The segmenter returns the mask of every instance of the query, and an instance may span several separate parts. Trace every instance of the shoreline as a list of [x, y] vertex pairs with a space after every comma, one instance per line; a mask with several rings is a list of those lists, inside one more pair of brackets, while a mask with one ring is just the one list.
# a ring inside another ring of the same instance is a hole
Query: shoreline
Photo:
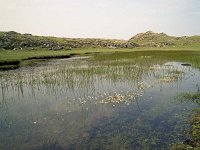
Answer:
[[69, 51], [67, 50], [53, 51], [44, 49], [32, 50], [21, 50], [17, 51], [11, 50], [0, 50], [0, 71], [3, 71], [15, 69], [19, 68], [23, 61], [36, 60], [44, 60], [55, 59], [70, 58], [74, 56], [81, 55], [91, 55], [103, 53], [112, 53], [135, 52], [142, 51], [140, 52], [150, 51], [154, 52], [158, 51], [169, 52], [177, 51], [184, 52], [200, 52], [200, 49], [178, 48], [180, 49], [162, 48], [164, 49], [156, 48], [147, 48], [123, 49], [115, 49], [95, 48], [86, 48], [84, 49], [74, 49]]

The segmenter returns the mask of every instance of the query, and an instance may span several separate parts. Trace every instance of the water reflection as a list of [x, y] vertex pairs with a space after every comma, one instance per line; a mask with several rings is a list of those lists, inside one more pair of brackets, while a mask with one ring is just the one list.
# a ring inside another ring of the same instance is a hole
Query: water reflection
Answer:
[[0, 101], [0, 148], [3, 149], [93, 149], [133, 149], [165, 149], [178, 140], [183, 140], [187, 133], [183, 132], [189, 128], [187, 120], [192, 114], [191, 109], [197, 106], [191, 103], [181, 104], [172, 99], [177, 93], [196, 90], [196, 81], [200, 81], [199, 71], [189, 66], [181, 66], [182, 62], [170, 62], [166, 59], [157, 59], [149, 55], [134, 57], [127, 56], [121, 59], [104, 59], [108, 56], [101, 55], [99, 56], [90, 58], [54, 61], [47, 62], [43, 65], [24, 68], [0, 73], [0, 86], [1, 90]]

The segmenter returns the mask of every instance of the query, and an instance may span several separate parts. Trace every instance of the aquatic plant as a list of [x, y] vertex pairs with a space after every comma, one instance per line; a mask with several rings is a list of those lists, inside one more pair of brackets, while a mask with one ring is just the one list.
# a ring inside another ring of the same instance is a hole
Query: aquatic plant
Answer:
[[[0, 131], [2, 136], [0, 136], [1, 144], [4, 148], [11, 149], [14, 147], [17, 149], [36, 149], [52, 147], [66, 149], [82, 148], [89, 149], [116, 149], [120, 147], [126, 149], [130, 149], [133, 147], [140, 149], [164, 149], [169, 148], [171, 144], [177, 141], [182, 141], [187, 138], [186, 130], [190, 127], [187, 121], [191, 114], [190, 110], [195, 107], [190, 103], [181, 104], [173, 100], [173, 96], [177, 94], [178, 89], [183, 90], [178, 87], [188, 88], [184, 81], [188, 81], [188, 76], [195, 80], [199, 74], [198, 70], [193, 69], [194, 63], [190, 66], [181, 66], [184, 59], [190, 58], [187, 52], [183, 52], [183, 56], [180, 56], [179, 52], [151, 52], [116, 53], [104, 54], [95, 54], [94, 57], [79, 59], [58, 60], [42, 61], [35, 65], [29, 66], [25, 66], [16, 70], [12, 70], [4, 72], [0, 72], [0, 87], [2, 94], [0, 94]], [[176, 80], [168, 82], [159, 82], [161, 78], [176, 76]], [[194, 87], [189, 90], [193, 91]], [[8, 136], [12, 133], [12, 137]], [[195, 51], [194, 55], [197, 58]]]
[[[191, 121], [191, 125], [192, 127], [190, 133], [191, 138], [186, 140], [181, 143], [177, 143], [171, 148], [174, 150], [184, 150], [193, 149], [197, 150], [200, 149], [200, 107], [198, 107], [195, 111], [195, 115], [192, 117]], [[200, 106], [200, 93], [199, 91], [196, 93], [183, 93], [178, 96], [178, 99], [182, 101], [191, 101], [196, 103]]]

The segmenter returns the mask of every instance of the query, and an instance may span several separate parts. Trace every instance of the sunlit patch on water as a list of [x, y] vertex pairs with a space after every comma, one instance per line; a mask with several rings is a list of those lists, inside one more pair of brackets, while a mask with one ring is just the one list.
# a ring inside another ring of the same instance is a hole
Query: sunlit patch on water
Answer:
[[196, 91], [198, 82], [200, 78], [199, 70], [195, 69], [191, 66], [186, 66], [180, 65], [184, 63], [166, 58], [159, 59], [150, 54], [138, 56], [127, 54], [127, 56], [120, 59], [111, 58], [106, 59], [107, 55], [102, 55], [94, 57], [80, 58], [65, 60], [55, 60], [44, 63], [44, 65], [21, 68], [14, 71], [0, 72], [0, 87], [1, 91], [0, 100], [0, 149], [61, 149], [59, 150], [68, 149], [133, 149], [168, 149], [170, 145], [178, 141], [182, 141], [188, 138], [187, 131], [190, 127], [188, 120], [192, 113], [193, 108], [197, 106], [192, 103], [181, 103], [174, 98], [179, 93]]

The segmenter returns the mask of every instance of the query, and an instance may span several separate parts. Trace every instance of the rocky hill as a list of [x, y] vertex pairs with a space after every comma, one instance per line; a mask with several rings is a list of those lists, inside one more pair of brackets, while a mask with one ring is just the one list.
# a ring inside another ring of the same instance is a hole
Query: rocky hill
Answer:
[[170, 36], [164, 33], [155, 33], [151, 31], [149, 31], [145, 33], [140, 33], [136, 35], [129, 40], [127, 41], [130, 43], [136, 43], [141, 47], [170, 47], [187, 46], [200, 46], [200, 36], [193, 36], [189, 37], [185, 36], [181, 37]]
[[[96, 47], [115, 48], [126, 48], [127, 46], [127, 41], [123, 40], [107, 39], [93, 39], [85, 38], [87, 39], [79, 38], [64, 38], [50, 37], [38, 36], [34, 36], [30, 34], [22, 34], [12, 31], [8, 32], [0, 32], [0, 48], [7, 49], [14, 49], [33, 48], [38, 47], [43, 48], [47, 48], [53, 50], [69, 49], [74, 48], [92, 47]], [[129, 45], [129, 48], [133, 48], [133, 46]]]
[[72, 48], [98, 47], [103, 48], [125, 48], [146, 47], [166, 47], [187, 46], [200, 46], [200, 36], [185, 37], [180, 37], [168, 36], [167, 34], [163, 33], [155, 33], [151, 31], [149, 31], [145, 33], [141, 33], [136, 35], [130, 39], [128, 40], [105, 39], [79, 38], [64, 38], [50, 37], [38, 36], [34, 36], [30, 34], [22, 34], [12, 31], [8, 32], [0, 32], [0, 49], [19, 49], [32, 48], [30, 49], [39, 48], [46, 48], [52, 50], [59, 50], [64, 49], [69, 50]]

